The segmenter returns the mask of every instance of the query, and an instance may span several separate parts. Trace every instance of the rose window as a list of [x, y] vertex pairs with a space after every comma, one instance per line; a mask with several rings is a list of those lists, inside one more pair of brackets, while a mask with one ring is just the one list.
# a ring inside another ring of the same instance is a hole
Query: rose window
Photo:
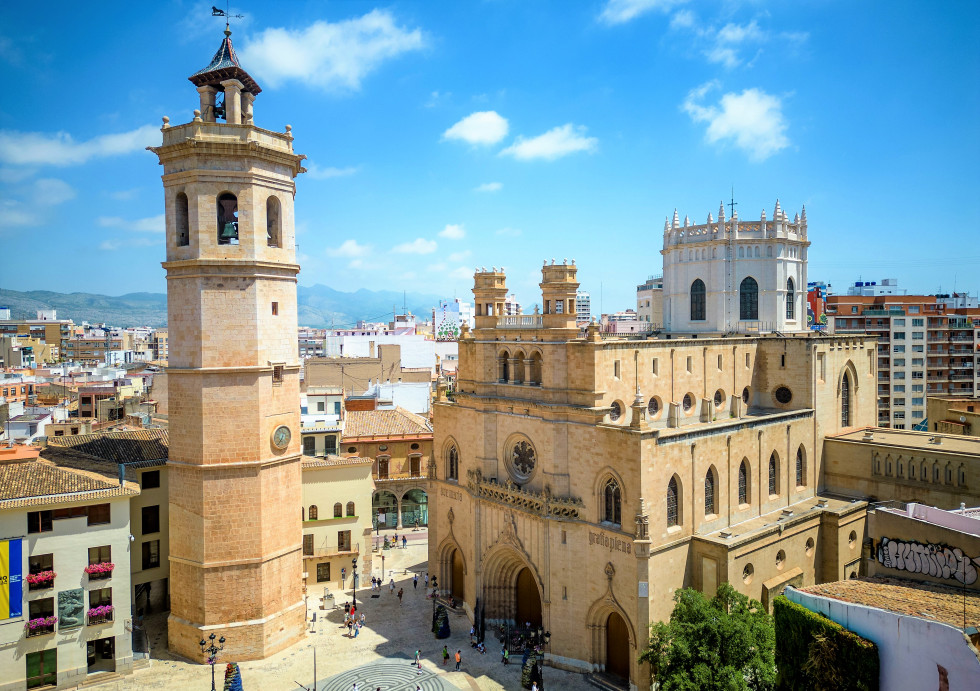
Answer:
[[536, 463], [535, 452], [533, 447], [526, 441], [520, 441], [513, 447], [512, 458], [512, 462], [515, 472], [525, 480], [533, 473]]

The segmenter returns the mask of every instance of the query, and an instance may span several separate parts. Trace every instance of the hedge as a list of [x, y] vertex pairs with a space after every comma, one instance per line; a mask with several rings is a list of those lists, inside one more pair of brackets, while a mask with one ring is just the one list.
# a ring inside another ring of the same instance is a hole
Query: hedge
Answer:
[[777, 690], [823, 691], [827, 689], [839, 689], [843, 691], [879, 691], [879, 658], [877, 646], [829, 619], [789, 600], [784, 596], [778, 596], [773, 602], [776, 634], [775, 660], [777, 669]]

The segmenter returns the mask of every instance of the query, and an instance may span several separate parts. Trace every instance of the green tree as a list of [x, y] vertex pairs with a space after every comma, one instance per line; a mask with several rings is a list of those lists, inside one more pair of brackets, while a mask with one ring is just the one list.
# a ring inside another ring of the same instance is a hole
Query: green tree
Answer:
[[640, 656], [640, 661], [649, 663], [655, 681], [661, 691], [734, 691], [741, 690], [768, 691], [774, 688], [776, 675], [774, 658], [775, 636], [773, 619], [765, 611], [761, 604], [736, 591], [729, 583], [720, 585], [715, 596], [710, 600], [694, 589], [683, 589], [675, 593], [675, 607], [668, 622], [658, 622], [651, 625], [648, 649]]

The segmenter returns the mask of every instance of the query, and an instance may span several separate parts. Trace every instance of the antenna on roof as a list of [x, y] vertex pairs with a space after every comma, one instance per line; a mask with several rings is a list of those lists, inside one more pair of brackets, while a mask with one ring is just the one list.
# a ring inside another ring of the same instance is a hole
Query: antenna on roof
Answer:
[[730, 216], [734, 217], [734, 207], [738, 204], [734, 200], [734, 189], [732, 185], [731, 196], [731, 200], [728, 206], [730, 206]]

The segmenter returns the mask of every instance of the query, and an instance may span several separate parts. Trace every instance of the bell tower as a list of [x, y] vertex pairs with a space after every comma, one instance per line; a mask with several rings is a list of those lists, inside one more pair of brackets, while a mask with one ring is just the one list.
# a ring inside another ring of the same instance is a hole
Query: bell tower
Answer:
[[295, 176], [303, 172], [302, 156], [295, 154], [289, 124], [282, 133], [259, 128], [253, 123], [253, 102], [262, 89], [239, 64], [228, 29], [210, 64], [189, 78], [200, 94], [200, 106], [189, 123], [171, 126], [164, 117], [162, 146], [150, 147], [162, 164], [166, 215], [166, 269], [168, 286], [170, 429], [169, 476], [171, 612], [168, 625], [170, 650], [190, 659], [202, 659], [200, 641], [215, 633], [224, 638], [229, 660], [261, 659], [294, 643], [305, 634], [305, 610], [302, 589], [301, 465], [299, 439], [299, 374], [294, 217]]

